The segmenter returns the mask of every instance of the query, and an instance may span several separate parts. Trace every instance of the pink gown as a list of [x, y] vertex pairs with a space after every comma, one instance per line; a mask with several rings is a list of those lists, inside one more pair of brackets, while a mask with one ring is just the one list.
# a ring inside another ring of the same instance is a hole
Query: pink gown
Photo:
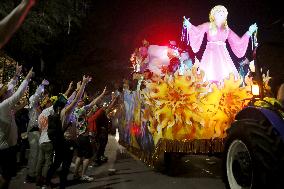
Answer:
[[205, 31], [207, 34], [207, 44], [204, 53], [200, 62], [200, 69], [204, 71], [206, 80], [216, 82], [221, 81], [232, 73], [238, 78], [238, 73], [236, 68], [232, 60], [226, 47], [226, 40], [228, 39], [229, 44], [234, 54], [239, 58], [243, 57], [245, 55], [248, 45], [249, 40], [249, 36], [246, 32], [241, 38], [233, 32], [230, 28], [226, 29], [217, 29], [217, 34], [213, 35], [209, 33], [209, 27], [210, 23], [205, 23], [201, 25], [197, 26], [191, 25], [188, 31], [189, 38], [190, 44], [194, 53], [198, 52], [202, 43]]

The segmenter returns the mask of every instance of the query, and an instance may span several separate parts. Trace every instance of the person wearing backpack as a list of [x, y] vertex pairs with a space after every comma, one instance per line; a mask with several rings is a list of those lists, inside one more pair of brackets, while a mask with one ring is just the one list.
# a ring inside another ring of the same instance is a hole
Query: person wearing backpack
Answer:
[[[54, 140], [55, 136], [53, 135], [58, 125], [61, 130], [61, 122], [59, 117], [59, 125], [58, 122], [58, 116], [57, 116], [64, 107], [68, 102], [65, 97], [69, 94], [72, 88], [73, 82], [70, 82], [69, 86], [67, 90], [64, 94], [60, 94], [59, 96], [55, 96], [48, 98], [44, 103], [46, 108], [42, 112], [38, 117], [38, 125], [40, 133], [39, 144], [39, 154], [36, 167], [36, 176], [37, 174], [36, 185], [39, 186], [43, 186], [47, 185], [46, 179], [48, 171], [53, 161], [54, 150], [54, 146], [56, 146], [56, 141]], [[69, 100], [73, 98], [75, 91], [68, 99]], [[54, 117], [53, 115], [57, 112], [57, 113]]]
[[61, 134], [60, 137], [55, 140], [57, 142], [55, 146], [55, 156], [54, 161], [50, 167], [50, 168], [47, 174], [46, 182], [51, 185], [51, 179], [54, 174], [56, 171], [60, 166], [62, 163], [62, 167], [60, 175], [60, 183], [59, 187], [60, 189], [64, 189], [66, 187], [67, 177], [74, 153], [77, 136], [76, 119], [73, 113], [75, 108], [76, 107], [78, 102], [81, 98], [83, 94], [86, 85], [90, 80], [91, 82], [91, 77], [87, 76], [87, 77], [83, 76], [83, 79], [79, 90], [76, 95], [75, 99], [68, 105], [63, 108], [60, 112], [60, 119], [62, 126], [62, 128], [63, 138]]
[[60, 112], [64, 107], [67, 101], [64, 95], [59, 95], [59, 96], [52, 106], [51, 102], [49, 107], [43, 110], [41, 114], [39, 115], [38, 120], [39, 129], [41, 134], [39, 140], [39, 153], [38, 160], [36, 166], [36, 176], [37, 174], [36, 185], [39, 186], [43, 186], [47, 185], [46, 181], [47, 173], [51, 165], [53, 160], [54, 146], [59, 145], [61, 143], [55, 140], [60, 138], [61, 137], [57, 137], [60, 132], [61, 129]]

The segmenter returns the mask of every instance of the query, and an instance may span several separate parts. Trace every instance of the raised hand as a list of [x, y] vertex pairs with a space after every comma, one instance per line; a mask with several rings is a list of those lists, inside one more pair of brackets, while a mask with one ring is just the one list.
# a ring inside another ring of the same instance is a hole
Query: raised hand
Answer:
[[186, 18], [184, 15], [183, 20], [184, 18], [183, 22], [183, 26], [189, 28], [191, 25], [190, 21], [189, 23], [189, 18]]
[[93, 78], [89, 76], [85, 76], [84, 74], [83, 79], [83, 83], [87, 83], [91, 81], [92, 79]]
[[258, 28], [256, 23], [252, 24], [249, 28], [249, 31], [248, 31], [251, 36], [254, 32], [256, 32]]
[[115, 101], [118, 97], [118, 95], [117, 95], [113, 92], [111, 96], [111, 101]]
[[103, 94], [107, 93], [106, 92], [106, 85], [102, 93]]
[[81, 85], [82, 82], [80, 80], [78, 83], [77, 81], [76, 91], [78, 91], [80, 89]]
[[32, 67], [26, 77], [26, 80], [30, 80], [33, 76], [34, 75], [33, 71], [33, 67]]
[[15, 74], [16, 76], [20, 76], [22, 71], [22, 65], [19, 66], [17, 62], [16, 66], [16, 70]]
[[44, 79], [42, 82], [42, 85], [49, 85], [49, 84], [48, 80]]
[[72, 80], [69, 84], [68, 89], [71, 89], [73, 86], [73, 82]]

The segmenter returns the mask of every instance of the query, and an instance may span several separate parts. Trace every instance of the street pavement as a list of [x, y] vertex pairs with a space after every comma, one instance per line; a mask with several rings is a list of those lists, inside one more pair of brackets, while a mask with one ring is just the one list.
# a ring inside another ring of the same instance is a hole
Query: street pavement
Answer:
[[[129, 153], [121, 146], [117, 142], [114, 136], [110, 135], [105, 155], [106, 154], [109, 158], [108, 162], [98, 167], [94, 166], [90, 166], [87, 174], [93, 176], [95, 180], [89, 183], [76, 182], [72, 181], [72, 173], [74, 165], [71, 166], [71, 172], [67, 178], [70, 180], [68, 188], [73, 189], [154, 189], [156, 188], [169, 189], [225, 189], [224, 185], [221, 179], [221, 160], [217, 158], [204, 156], [185, 156], [178, 161], [175, 166], [174, 176], [168, 176], [168, 174], [163, 173], [163, 168], [154, 169], [147, 166], [137, 158]], [[24, 183], [26, 169], [22, 169], [12, 181], [9, 189], [36, 189], [36, 184]], [[59, 182], [58, 178], [54, 178], [53, 182]]]

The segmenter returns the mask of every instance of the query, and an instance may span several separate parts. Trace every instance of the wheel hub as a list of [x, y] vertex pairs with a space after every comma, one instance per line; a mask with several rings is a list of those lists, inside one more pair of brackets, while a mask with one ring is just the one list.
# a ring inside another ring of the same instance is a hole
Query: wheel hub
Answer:
[[240, 140], [234, 140], [231, 144], [228, 150], [226, 162], [227, 174], [228, 181], [230, 186], [232, 189], [236, 189], [251, 188], [253, 175], [252, 164], [251, 157], [248, 149], [246, 145]]

